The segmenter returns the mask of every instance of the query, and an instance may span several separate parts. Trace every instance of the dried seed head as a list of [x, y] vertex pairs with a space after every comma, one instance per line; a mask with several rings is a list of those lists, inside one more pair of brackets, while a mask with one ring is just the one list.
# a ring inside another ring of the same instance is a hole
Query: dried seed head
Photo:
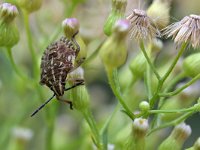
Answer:
[[155, 25], [150, 18], [149, 18], [144, 10], [134, 9], [133, 12], [126, 18], [130, 21], [131, 25], [131, 29], [130, 30], [131, 34], [131, 38], [135, 38], [138, 41], [147, 39], [150, 40], [155, 37], [160, 36], [160, 32], [159, 31], [156, 27]]
[[199, 46], [200, 44], [200, 16], [191, 14], [193, 15], [184, 17], [181, 21], [177, 22], [174, 23], [170, 25], [164, 29], [163, 35], [166, 35], [168, 39], [168, 37], [172, 37], [173, 38], [175, 43], [180, 44], [184, 42], [188, 42], [190, 44], [195, 48]]

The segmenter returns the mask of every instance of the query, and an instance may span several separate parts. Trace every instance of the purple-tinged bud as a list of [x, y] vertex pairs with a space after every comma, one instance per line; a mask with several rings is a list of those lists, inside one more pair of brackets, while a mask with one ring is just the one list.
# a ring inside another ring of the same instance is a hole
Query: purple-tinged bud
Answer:
[[118, 20], [124, 18], [125, 11], [127, 3], [127, 0], [112, 0], [112, 10], [107, 19], [104, 26], [104, 33], [108, 36], [110, 36], [113, 31], [113, 29], [112, 31], [113, 27], [117, 21]]
[[75, 18], [69, 18], [65, 19], [62, 23], [62, 25], [64, 32], [65, 36], [70, 39], [74, 37], [79, 31], [79, 21]]
[[9, 3], [4, 3], [0, 5], [0, 19], [1, 19], [5, 22], [10, 22], [18, 15], [18, 11], [16, 7], [16, 6], [13, 5]]
[[0, 46], [5, 47], [13, 47], [19, 40], [19, 33], [17, 28], [14, 22], [14, 18], [17, 16], [18, 12], [17, 7], [8, 3], [4, 3], [0, 5]]
[[120, 20], [116, 22], [115, 26], [114, 26], [112, 35], [106, 40], [100, 51], [101, 59], [102, 57], [103, 62], [105, 65], [107, 69], [113, 69], [119, 67], [123, 64], [125, 63], [127, 56], [127, 48], [125, 40], [129, 29], [129, 25], [130, 25], [128, 21], [124, 19], [125, 20]]

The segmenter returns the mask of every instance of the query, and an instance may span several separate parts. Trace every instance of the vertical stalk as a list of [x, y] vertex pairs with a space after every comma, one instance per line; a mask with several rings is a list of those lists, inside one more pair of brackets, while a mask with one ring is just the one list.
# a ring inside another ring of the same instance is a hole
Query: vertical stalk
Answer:
[[38, 68], [38, 64], [36, 55], [33, 45], [30, 26], [29, 20], [29, 16], [28, 11], [27, 13], [24, 9], [23, 11], [24, 17], [24, 23], [26, 31], [26, 34], [28, 42], [28, 47], [30, 52], [33, 65], [33, 75], [36, 80], [37, 78], [39, 73]]
[[94, 139], [93, 139], [98, 149], [101, 150], [102, 148], [101, 140], [100, 139], [99, 131], [98, 131], [96, 123], [94, 119], [90, 110], [88, 109], [82, 112], [84, 117], [90, 128], [92, 132], [93, 136]]
[[143, 41], [140, 42], [140, 47], [149, 65], [156, 76], [159, 81], [161, 78], [154, 65], [151, 61], [151, 60], [148, 55], [145, 49], [145, 47]]
[[183, 43], [178, 53], [170, 66], [168, 70], [165, 74], [159, 81], [157, 89], [154, 95], [150, 100], [150, 105], [152, 108], [159, 97], [159, 95], [158, 95], [161, 90], [164, 83], [164, 82], [170, 74], [175, 66], [177, 62], [183, 53], [187, 45], [187, 43]]
[[134, 115], [130, 109], [128, 107], [124, 101], [122, 95], [120, 91], [120, 88], [118, 79], [117, 75], [117, 71], [115, 68], [114, 70], [110, 69], [107, 68], [107, 72], [109, 83], [114, 94], [117, 98], [124, 109], [126, 113], [132, 120], [134, 119]]
[[12, 49], [9, 47], [7, 47], [7, 51], [8, 57], [12, 66], [12, 67], [16, 73], [21, 79], [26, 81], [27, 79], [19, 69], [15, 63], [14, 60], [12, 53]]

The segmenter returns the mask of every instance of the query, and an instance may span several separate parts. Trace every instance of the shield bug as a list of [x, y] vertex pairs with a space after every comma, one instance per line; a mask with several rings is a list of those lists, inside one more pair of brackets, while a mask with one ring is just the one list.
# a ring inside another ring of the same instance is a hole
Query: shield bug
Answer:
[[[70, 108], [72, 109], [72, 102], [68, 100], [63, 100], [62, 97], [63, 96], [65, 91], [69, 90], [76, 87], [77, 86], [85, 84], [83, 79], [78, 79], [73, 83], [75, 83], [72, 87], [66, 88], [65, 89], [67, 75], [75, 69], [80, 65], [80, 60], [78, 61], [79, 65], [75, 65], [76, 62], [77, 64], [76, 58], [80, 50], [80, 48], [74, 37], [77, 33], [71, 38], [63, 37], [59, 40], [52, 44], [48, 46], [43, 54], [40, 67], [41, 69], [41, 78], [40, 83], [41, 85], [45, 85], [51, 89], [54, 93], [52, 97], [51, 97], [43, 104], [36, 110], [31, 114], [31, 118], [33, 116], [40, 110], [49, 102], [56, 96], [57, 100], [65, 102], [70, 104]], [[82, 64], [82, 59], [81, 62]]]

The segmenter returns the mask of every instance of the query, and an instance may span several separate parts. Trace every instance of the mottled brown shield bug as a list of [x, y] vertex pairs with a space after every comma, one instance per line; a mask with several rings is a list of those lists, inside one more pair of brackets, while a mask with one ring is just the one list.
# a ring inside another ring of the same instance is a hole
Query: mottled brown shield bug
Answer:
[[31, 114], [31, 118], [33, 116], [40, 110], [49, 102], [56, 96], [57, 100], [65, 102], [70, 104], [70, 108], [72, 109], [72, 102], [68, 100], [64, 100], [61, 98], [64, 94], [64, 92], [73, 88], [77, 86], [85, 84], [83, 79], [78, 79], [73, 83], [75, 83], [72, 87], [66, 88], [65, 89], [67, 75], [79, 66], [77, 64], [75, 67], [76, 58], [80, 50], [80, 48], [74, 37], [77, 33], [73, 36], [73, 37], [69, 39], [65, 37], [59, 38], [61, 39], [57, 41], [48, 46], [44, 52], [42, 57], [41, 64], [40, 69], [41, 67], [41, 78], [40, 83], [41, 85], [45, 85], [51, 89], [54, 93], [52, 97], [51, 97], [43, 104], [36, 110]]

